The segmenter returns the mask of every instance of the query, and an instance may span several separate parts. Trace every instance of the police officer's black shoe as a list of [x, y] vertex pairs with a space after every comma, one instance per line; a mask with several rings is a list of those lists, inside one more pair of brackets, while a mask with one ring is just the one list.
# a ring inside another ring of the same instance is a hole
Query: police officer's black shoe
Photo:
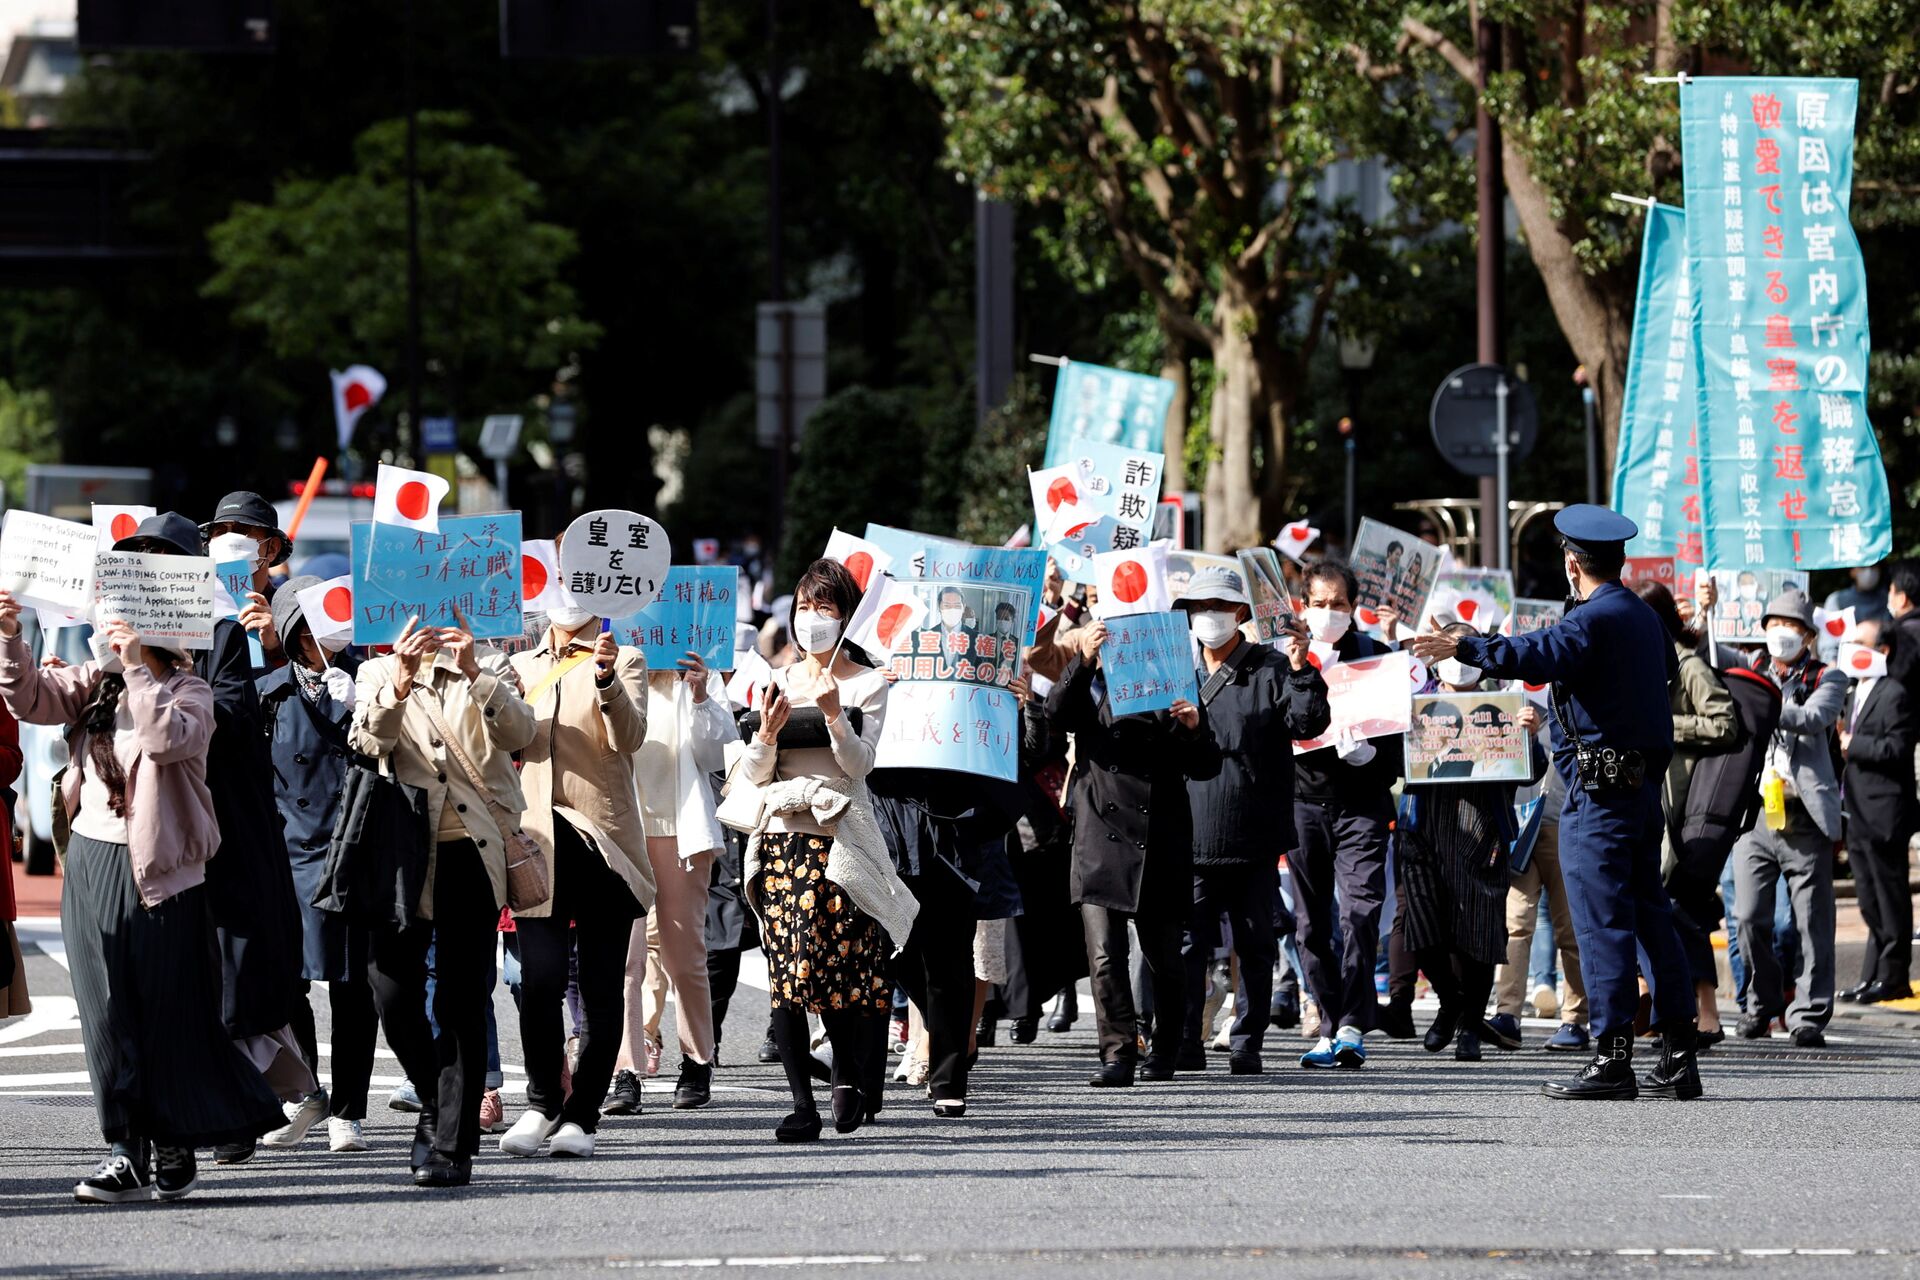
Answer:
[[1657, 1065], [1641, 1079], [1641, 1090], [1648, 1096], [1676, 1100], [1692, 1100], [1701, 1097], [1703, 1091], [1697, 1067], [1697, 1033], [1689, 1029], [1678, 1031], [1668, 1031], [1663, 1034], [1661, 1054]]
[[1612, 1033], [1598, 1039], [1594, 1057], [1571, 1080], [1550, 1082], [1541, 1086], [1542, 1095], [1555, 1100], [1632, 1100], [1638, 1096], [1638, 1083], [1633, 1074], [1631, 1061], [1632, 1043], [1628, 1033]]

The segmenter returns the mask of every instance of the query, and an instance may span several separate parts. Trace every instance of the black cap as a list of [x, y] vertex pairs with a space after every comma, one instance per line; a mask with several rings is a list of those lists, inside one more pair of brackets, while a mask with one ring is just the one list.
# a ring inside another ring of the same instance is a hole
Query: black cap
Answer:
[[1592, 504], [1573, 504], [1557, 513], [1554, 520], [1555, 528], [1569, 545], [1584, 552], [1599, 553], [1622, 549], [1625, 543], [1639, 533], [1638, 527], [1632, 520], [1605, 507]]
[[204, 546], [198, 529], [188, 518], [176, 512], [163, 512], [142, 520], [132, 534], [115, 542], [113, 550], [118, 551], [132, 550], [129, 544], [144, 540], [156, 540], [173, 548], [178, 555], [199, 556], [204, 553]]
[[264, 497], [249, 491], [236, 491], [225, 496], [220, 502], [212, 519], [198, 528], [203, 541], [209, 537], [211, 528], [217, 524], [231, 523], [262, 530], [281, 540], [280, 554], [269, 564], [277, 565], [286, 561], [290, 556], [292, 540], [278, 525], [278, 515], [273, 507]]

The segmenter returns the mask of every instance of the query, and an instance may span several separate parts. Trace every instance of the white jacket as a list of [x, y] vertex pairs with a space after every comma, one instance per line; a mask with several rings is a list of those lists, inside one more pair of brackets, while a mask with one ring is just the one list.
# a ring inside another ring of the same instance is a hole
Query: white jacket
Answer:
[[[688, 682], [673, 676], [673, 725], [656, 727], [675, 733], [677, 752], [677, 794], [671, 798], [678, 858], [684, 871], [697, 856], [723, 847], [726, 833], [715, 817], [716, 802], [708, 776], [725, 768], [724, 753], [727, 742], [738, 737], [723, 683], [717, 675], [709, 671], [705, 701], [695, 703]], [[668, 807], [664, 797], [641, 797], [643, 803], [657, 812]]]

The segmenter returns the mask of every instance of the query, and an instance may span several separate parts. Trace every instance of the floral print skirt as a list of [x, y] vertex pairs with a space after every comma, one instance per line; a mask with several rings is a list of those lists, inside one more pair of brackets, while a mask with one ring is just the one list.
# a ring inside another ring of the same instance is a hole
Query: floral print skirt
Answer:
[[825, 877], [831, 838], [802, 832], [766, 832], [760, 841], [758, 870], [750, 891], [762, 922], [762, 944], [768, 963], [771, 1004], [775, 1008], [796, 1008], [811, 1012], [889, 1010], [893, 983], [881, 973], [886, 951], [880, 924], [860, 910], [838, 885]]

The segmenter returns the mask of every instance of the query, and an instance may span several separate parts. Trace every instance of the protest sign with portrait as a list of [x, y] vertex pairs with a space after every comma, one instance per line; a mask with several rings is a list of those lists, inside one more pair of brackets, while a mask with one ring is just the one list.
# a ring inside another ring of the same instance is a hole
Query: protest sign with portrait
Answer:
[[1799, 571], [1756, 569], [1715, 569], [1710, 572], [1718, 595], [1710, 620], [1711, 639], [1726, 643], [1761, 645], [1765, 640], [1764, 609], [1772, 598], [1790, 589], [1805, 593], [1809, 587], [1807, 574]]
[[1293, 605], [1278, 553], [1271, 547], [1241, 549], [1237, 554], [1238, 563], [1251, 603], [1251, 612], [1258, 641], [1270, 645], [1278, 644], [1294, 614]]
[[1444, 567], [1448, 553], [1406, 532], [1363, 517], [1356, 532], [1350, 565], [1360, 586], [1356, 607], [1371, 609], [1390, 607], [1397, 611], [1403, 626], [1423, 617], [1437, 577]]

